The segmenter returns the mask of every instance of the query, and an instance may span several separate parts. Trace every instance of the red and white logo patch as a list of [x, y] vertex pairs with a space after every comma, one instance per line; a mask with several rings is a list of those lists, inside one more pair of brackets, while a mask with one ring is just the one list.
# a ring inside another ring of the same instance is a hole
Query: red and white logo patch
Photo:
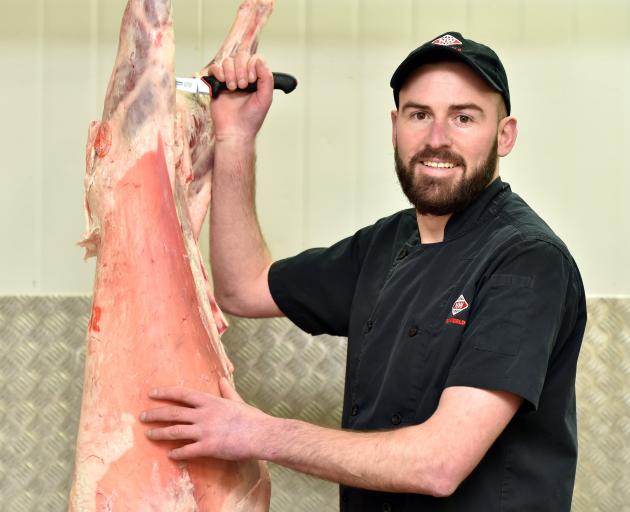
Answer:
[[462, 45], [463, 43], [453, 36], [449, 34], [447, 34], [443, 36], [431, 42], [433, 44], [445, 46]]
[[452, 315], [454, 316], [461, 312], [469, 307], [469, 305], [463, 295], [460, 295], [459, 297], [454, 303], [452, 307]]

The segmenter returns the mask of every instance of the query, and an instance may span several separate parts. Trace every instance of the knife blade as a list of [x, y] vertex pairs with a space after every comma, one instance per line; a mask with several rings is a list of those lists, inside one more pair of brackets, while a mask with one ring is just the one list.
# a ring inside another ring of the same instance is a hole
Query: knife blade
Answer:
[[203, 94], [210, 95], [210, 90], [207, 84], [200, 78], [186, 78], [176, 77], [176, 89], [181, 91], [190, 93], [195, 94]]
[[[213, 76], [205, 76], [194, 78], [176, 78], [176, 89], [193, 94], [209, 94], [213, 98], [218, 97], [222, 91], [228, 90], [227, 86], [225, 82], [221, 82]], [[293, 91], [297, 86], [297, 79], [291, 75], [283, 73], [273, 73], [274, 89], [281, 89], [287, 94]], [[251, 83], [244, 89], [238, 89], [238, 91], [245, 92], [255, 92], [257, 89], [257, 83]]]

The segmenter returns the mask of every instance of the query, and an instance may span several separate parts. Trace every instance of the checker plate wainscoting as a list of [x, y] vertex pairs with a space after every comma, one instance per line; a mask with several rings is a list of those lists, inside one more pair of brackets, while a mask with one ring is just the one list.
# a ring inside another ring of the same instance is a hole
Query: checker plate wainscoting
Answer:
[[[73, 464], [74, 446], [79, 417], [82, 386], [85, 334], [90, 308], [90, 297], [40, 297], [4, 296], [0, 301], [0, 510], [10, 512], [65, 511]], [[589, 298], [589, 322], [579, 364], [577, 385], [580, 453], [573, 504], [574, 512], [630, 512], [630, 339], [630, 299]], [[231, 318], [231, 327], [222, 339], [235, 366], [237, 387], [247, 401], [274, 415], [297, 418], [327, 426], [339, 426], [345, 364], [345, 339], [324, 336], [313, 338], [302, 332], [285, 319], [253, 320]], [[337, 485], [271, 465], [273, 486], [271, 511], [276, 512], [331, 512], [337, 510]]]

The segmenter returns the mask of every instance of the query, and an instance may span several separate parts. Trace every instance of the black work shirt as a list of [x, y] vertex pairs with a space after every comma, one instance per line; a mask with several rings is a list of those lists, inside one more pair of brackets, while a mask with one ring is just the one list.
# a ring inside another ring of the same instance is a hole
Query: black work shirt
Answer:
[[447, 498], [370, 491], [341, 486], [341, 510], [354, 512], [389, 511], [569, 511], [576, 467], [577, 445], [574, 380], [578, 355], [586, 320], [584, 291], [579, 272], [565, 245], [509, 186], [497, 178], [470, 207], [448, 219], [443, 242], [421, 245], [414, 209], [406, 210], [381, 220], [328, 248], [313, 249], [273, 264], [269, 276], [269, 286], [276, 304], [297, 326], [312, 334], [325, 333], [348, 337], [347, 362], [342, 427], [354, 430], [388, 429], [422, 423], [434, 413], [443, 390], [451, 386], [465, 386], [511, 392], [525, 399], [522, 406], [470, 476]]

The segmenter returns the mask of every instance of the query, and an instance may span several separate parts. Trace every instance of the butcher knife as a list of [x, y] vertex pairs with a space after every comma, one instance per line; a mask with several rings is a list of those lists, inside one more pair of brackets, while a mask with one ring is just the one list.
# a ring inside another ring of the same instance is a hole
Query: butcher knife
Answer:
[[[213, 98], [217, 98], [221, 92], [228, 89], [225, 82], [221, 82], [213, 76], [204, 76], [196, 78], [176, 78], [176, 88], [185, 92], [196, 94], [209, 94]], [[297, 86], [297, 79], [291, 75], [283, 73], [279, 73], [273, 72], [274, 88], [282, 90], [287, 94], [293, 91]], [[242, 92], [255, 92], [257, 89], [257, 83], [251, 83], [245, 88], [236, 90]]]

